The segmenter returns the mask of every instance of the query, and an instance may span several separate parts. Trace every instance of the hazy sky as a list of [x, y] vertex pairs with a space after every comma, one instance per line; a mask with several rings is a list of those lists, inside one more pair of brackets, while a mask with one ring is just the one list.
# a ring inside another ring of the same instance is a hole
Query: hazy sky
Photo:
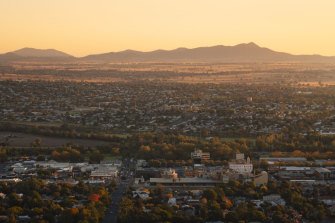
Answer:
[[201, 46], [224, 45], [233, 45], [241, 43], [254, 42], [262, 46], [281, 51], [297, 54], [312, 54], [335, 55], [335, 0], [0, 0], [0, 53], [6, 52], [25, 47], [45, 48], [54, 48], [76, 56], [129, 49], [148, 51], [158, 49], [173, 49], [179, 47], [186, 47], [191, 48]]

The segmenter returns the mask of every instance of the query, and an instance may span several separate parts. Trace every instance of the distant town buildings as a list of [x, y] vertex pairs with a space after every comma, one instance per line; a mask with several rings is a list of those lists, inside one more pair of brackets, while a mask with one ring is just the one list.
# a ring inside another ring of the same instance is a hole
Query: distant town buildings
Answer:
[[237, 180], [243, 182], [253, 181], [257, 186], [267, 184], [268, 180], [268, 173], [265, 171], [255, 175], [252, 173], [253, 167], [249, 157], [245, 161], [243, 152], [236, 154], [236, 158], [230, 162], [228, 166], [222, 166], [208, 167], [202, 164], [198, 164], [203, 160], [206, 160], [210, 158], [210, 153], [204, 153], [200, 150], [196, 150], [190, 154], [194, 161], [193, 166], [182, 167], [177, 174], [176, 170], [170, 169], [163, 169], [158, 176], [157, 173], [158, 168], [141, 168], [136, 172], [151, 176], [147, 181], [142, 177], [135, 179], [135, 185], [140, 187], [145, 185], [155, 186], [153, 185], [161, 184], [170, 187], [211, 187], [227, 183], [231, 180]]
[[235, 157], [240, 159], [236, 159], [235, 161], [229, 162], [229, 170], [230, 170], [235, 173], [251, 173], [253, 169], [253, 164], [251, 162], [249, 157], [248, 156], [247, 160], [241, 159], [242, 158], [244, 158], [244, 154], [239, 154]]
[[202, 152], [202, 150], [196, 149], [195, 150], [195, 151], [191, 153], [191, 159], [192, 159], [194, 163], [202, 163], [202, 162], [210, 160], [210, 153], [206, 152]]

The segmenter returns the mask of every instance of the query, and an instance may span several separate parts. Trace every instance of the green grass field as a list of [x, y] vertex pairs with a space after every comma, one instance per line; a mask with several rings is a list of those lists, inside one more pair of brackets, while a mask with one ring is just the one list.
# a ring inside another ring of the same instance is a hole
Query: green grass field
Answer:
[[123, 158], [120, 156], [115, 156], [108, 154], [104, 154], [104, 159], [102, 160], [107, 161], [109, 161], [119, 159]]

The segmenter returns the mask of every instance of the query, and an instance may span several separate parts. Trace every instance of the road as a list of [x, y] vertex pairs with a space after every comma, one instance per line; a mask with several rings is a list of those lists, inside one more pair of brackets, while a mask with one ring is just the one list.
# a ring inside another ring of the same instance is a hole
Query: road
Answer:
[[0, 175], [5, 174], [6, 174], [8, 169], [12, 163], [8, 162], [4, 162], [6, 163], [0, 163]]
[[122, 199], [124, 193], [131, 183], [132, 183], [133, 179], [133, 175], [129, 169], [125, 168], [130, 166], [129, 163], [125, 163], [125, 167], [123, 168], [122, 167], [121, 175], [121, 179], [125, 179], [126, 180], [122, 180], [112, 193], [112, 200], [110, 206], [106, 208], [106, 213], [104, 219], [100, 222], [105, 223], [116, 223], [117, 221], [117, 216], [119, 208], [119, 203]]

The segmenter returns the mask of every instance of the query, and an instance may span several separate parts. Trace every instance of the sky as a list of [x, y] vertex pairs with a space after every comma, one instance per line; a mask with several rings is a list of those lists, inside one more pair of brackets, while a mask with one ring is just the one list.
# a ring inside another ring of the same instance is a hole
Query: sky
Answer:
[[0, 0], [0, 54], [26, 47], [45, 49], [53, 48], [77, 56], [125, 50], [129, 49], [145, 51], [160, 49], [174, 49], [180, 47], [193, 48], [203, 46], [226, 45], [235, 45], [241, 43], [254, 42], [259, 45], [278, 51], [296, 54], [318, 54], [330, 56], [335, 56], [335, 0], [329, 0], [169, 0]]

